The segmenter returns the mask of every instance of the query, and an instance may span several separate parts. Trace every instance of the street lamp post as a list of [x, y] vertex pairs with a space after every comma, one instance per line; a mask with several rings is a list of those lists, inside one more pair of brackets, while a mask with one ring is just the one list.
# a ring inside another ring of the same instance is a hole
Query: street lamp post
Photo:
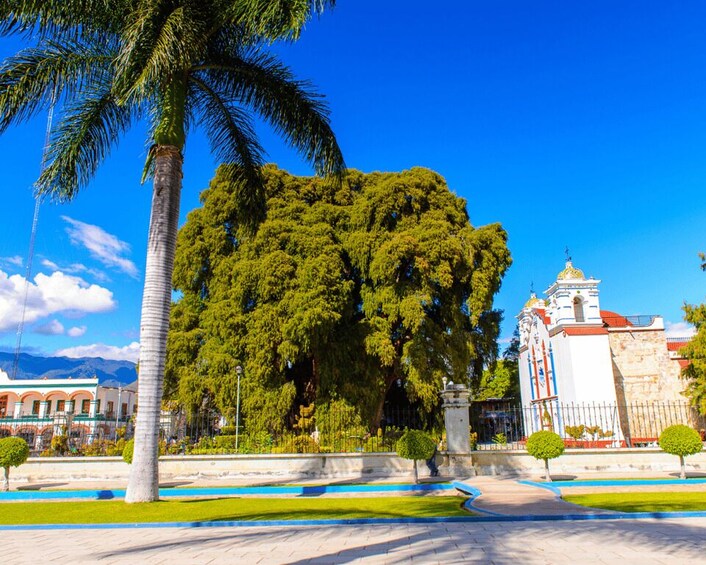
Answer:
[[236, 452], [238, 451], [239, 441], [239, 424], [240, 416], [239, 418], [240, 408], [240, 379], [243, 372], [243, 369], [239, 364], [235, 369], [237, 376], [237, 388], [236, 411], [236, 439], [235, 444]]
[[120, 412], [122, 396], [122, 388], [120, 385], [118, 388], [118, 399], [116, 408], [115, 435], [115, 440], [117, 443], [118, 437], [118, 428], [119, 424]]

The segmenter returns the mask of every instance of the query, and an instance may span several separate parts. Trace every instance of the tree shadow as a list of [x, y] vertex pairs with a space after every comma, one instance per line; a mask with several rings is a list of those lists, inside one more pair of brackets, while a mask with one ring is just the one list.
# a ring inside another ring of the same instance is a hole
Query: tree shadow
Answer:
[[[694, 471], [688, 471], [687, 469], [686, 473], [686, 477], [687, 479], [692, 478], [705, 478], [706, 476], [706, 472]], [[668, 475], [678, 478], [680, 478], [680, 472], [672, 472]]]
[[518, 562], [519, 556], [525, 555], [527, 563], [537, 562], [531, 552], [542, 549], [541, 562], [557, 562], [577, 551], [586, 557], [598, 552], [629, 547], [637, 553], [668, 557], [673, 562], [700, 562], [703, 558], [702, 541], [706, 535], [706, 522], [686, 520], [623, 520], [569, 521], [535, 521], [469, 522], [457, 523], [311, 526], [291, 525], [267, 527], [215, 528], [211, 531], [201, 530], [198, 534], [180, 529], [181, 534], [148, 543], [140, 543], [139, 537], [132, 538], [118, 550], [102, 552], [89, 556], [98, 560], [119, 557], [139, 559], [155, 551], [183, 550], [185, 559], [190, 552], [203, 552], [213, 543], [217, 549], [226, 545], [232, 549], [228, 557], [236, 557], [239, 549], [251, 556], [254, 547], [263, 552], [306, 539], [308, 544], [296, 544], [297, 550], [288, 563], [295, 565], [306, 563], [345, 563], [384, 555], [387, 562], [462, 562], [505, 563]]
[[55, 483], [39, 483], [24, 485], [16, 487], [16, 490], [21, 491], [37, 491], [42, 489], [49, 488], [64, 486], [68, 484], [67, 482], [59, 482]]

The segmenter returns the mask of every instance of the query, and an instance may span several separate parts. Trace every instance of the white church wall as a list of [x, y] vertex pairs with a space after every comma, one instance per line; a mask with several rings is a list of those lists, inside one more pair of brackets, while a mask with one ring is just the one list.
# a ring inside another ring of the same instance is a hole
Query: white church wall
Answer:
[[567, 352], [572, 368], [572, 379], [574, 386], [574, 396], [570, 398], [564, 397], [564, 401], [571, 402], [587, 402], [616, 403], [616, 398], [608, 336], [604, 335], [567, 336]]

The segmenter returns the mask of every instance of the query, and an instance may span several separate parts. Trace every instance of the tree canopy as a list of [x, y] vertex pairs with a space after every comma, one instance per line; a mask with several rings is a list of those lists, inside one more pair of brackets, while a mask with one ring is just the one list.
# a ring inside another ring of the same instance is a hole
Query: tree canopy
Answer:
[[[682, 376], [687, 382], [686, 394], [702, 415], [706, 415], [706, 304], [695, 305], [685, 304], [683, 308], [685, 321], [695, 326], [696, 333], [692, 339], [680, 350], [680, 354], [689, 359], [689, 364], [682, 369]], [[706, 262], [703, 254], [698, 254], [702, 262], [701, 268], [706, 271]]]
[[480, 379], [476, 380], [477, 386], [473, 392], [473, 400], [484, 400], [492, 398], [513, 398], [518, 401], [520, 400], [519, 365], [519, 333], [517, 327], [510, 343], [503, 353], [502, 358], [496, 362], [489, 363], [483, 370]]
[[682, 375], [687, 381], [686, 393], [689, 397], [693, 405], [697, 407], [700, 413], [706, 415], [706, 304], [692, 305], [686, 304], [683, 308], [685, 312], [684, 320], [696, 326], [696, 333], [686, 346], [681, 349], [680, 353], [689, 360], [689, 364], [682, 369]]
[[[235, 406], [235, 367], [240, 364], [245, 369], [241, 382], [242, 409], [248, 429], [281, 431], [294, 407], [339, 398], [355, 406], [370, 424], [380, 421], [385, 395], [393, 383], [402, 382], [408, 398], [428, 414], [436, 407], [443, 376], [457, 382], [468, 382], [471, 364], [485, 353], [477, 344], [484, 318], [498, 315], [491, 306], [510, 261], [505, 232], [497, 223], [476, 229], [470, 224], [465, 201], [452, 193], [440, 175], [419, 167], [400, 173], [362, 173], [350, 170], [341, 185], [317, 178], [296, 177], [269, 165], [262, 170], [267, 204], [266, 218], [253, 235], [242, 227], [239, 203], [221, 169], [202, 196], [203, 206], [191, 212], [179, 235], [173, 283], [182, 296], [173, 307], [167, 357], [168, 394], [195, 408], [208, 401], [224, 412]], [[483, 341], [497, 339], [497, 331]]]

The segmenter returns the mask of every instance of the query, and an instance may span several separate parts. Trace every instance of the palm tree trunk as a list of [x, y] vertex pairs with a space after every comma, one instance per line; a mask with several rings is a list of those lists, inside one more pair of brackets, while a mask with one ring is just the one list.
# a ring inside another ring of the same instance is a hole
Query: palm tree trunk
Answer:
[[129, 503], [154, 501], [159, 499], [158, 463], [159, 427], [167, 336], [171, 303], [172, 277], [178, 227], [179, 208], [182, 179], [182, 157], [178, 147], [163, 144], [156, 149], [152, 207], [149, 230], [146, 268], [141, 317], [138, 392], [139, 405], [136, 422], [134, 451], [125, 501]]

